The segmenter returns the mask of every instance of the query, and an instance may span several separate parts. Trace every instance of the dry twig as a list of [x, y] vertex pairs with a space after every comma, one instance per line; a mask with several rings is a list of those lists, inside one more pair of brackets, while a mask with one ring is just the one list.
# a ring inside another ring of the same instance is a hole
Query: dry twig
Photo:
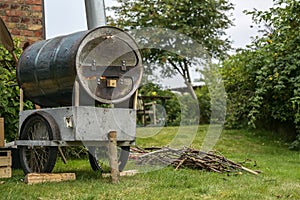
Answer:
[[146, 151], [142, 152], [141, 148], [138, 148], [140, 154], [136, 160], [136, 164], [141, 165], [171, 165], [177, 170], [183, 167], [195, 169], [211, 171], [219, 173], [229, 172], [244, 171], [257, 175], [259, 172], [249, 169], [241, 165], [226, 158], [220, 154], [210, 152], [208, 153], [193, 149], [189, 148], [179, 149], [174, 149], [166, 147], [159, 150], [151, 152]]

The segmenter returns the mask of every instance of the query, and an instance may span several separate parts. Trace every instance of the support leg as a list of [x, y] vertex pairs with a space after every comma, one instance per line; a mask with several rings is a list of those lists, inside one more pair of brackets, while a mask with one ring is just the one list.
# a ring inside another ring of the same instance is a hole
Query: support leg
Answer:
[[116, 131], [112, 131], [108, 133], [109, 143], [109, 160], [111, 171], [112, 184], [113, 182], [114, 184], [119, 182], [119, 173], [118, 164], [117, 149], [117, 145], [116, 138], [117, 140], [117, 135]]

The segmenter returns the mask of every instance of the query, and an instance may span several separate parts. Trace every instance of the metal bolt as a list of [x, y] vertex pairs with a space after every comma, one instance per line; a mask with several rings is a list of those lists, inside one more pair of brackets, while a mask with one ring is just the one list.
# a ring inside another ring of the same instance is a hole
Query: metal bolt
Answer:
[[120, 85], [124, 85], [124, 79], [122, 78], [119, 80], [120, 84]]
[[95, 71], [96, 71], [96, 62], [97, 61], [93, 60], [92, 65], [92, 70]]
[[121, 69], [122, 71], [126, 71], [127, 69], [126, 65], [126, 61], [124, 60], [123, 59]]

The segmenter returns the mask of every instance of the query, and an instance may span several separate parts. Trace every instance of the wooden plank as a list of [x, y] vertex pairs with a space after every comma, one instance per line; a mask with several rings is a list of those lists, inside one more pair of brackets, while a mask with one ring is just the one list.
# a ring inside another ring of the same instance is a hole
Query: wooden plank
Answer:
[[0, 167], [0, 178], [11, 178], [12, 174], [12, 172], [11, 167]]
[[0, 167], [5, 167], [12, 166], [12, 162], [11, 151], [9, 150], [0, 150]]
[[11, 150], [1, 150], [0, 148], [0, 157], [11, 157]]
[[12, 161], [11, 157], [0, 157], [0, 167], [5, 167], [12, 166]]
[[4, 118], [0, 118], [0, 147], [4, 147], [5, 146], [5, 142], [3, 141], [5, 141], [4, 136]]
[[[120, 172], [120, 177], [125, 176], [133, 176], [137, 174], [138, 172], [138, 170], [126, 170], [128, 171], [124, 171]], [[111, 174], [109, 173], [104, 173], [103, 172], [102, 177], [111, 177]]]
[[28, 184], [32, 184], [50, 182], [60, 182], [65, 181], [76, 180], [76, 176], [75, 173], [30, 173], [25, 176], [25, 183]]

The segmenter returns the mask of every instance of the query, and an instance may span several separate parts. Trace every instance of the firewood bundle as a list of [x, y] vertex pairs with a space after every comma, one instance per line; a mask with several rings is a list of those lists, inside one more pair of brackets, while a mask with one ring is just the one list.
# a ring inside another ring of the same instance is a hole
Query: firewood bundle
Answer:
[[238, 163], [232, 161], [226, 158], [222, 155], [211, 152], [208, 153], [193, 149], [190, 148], [176, 149], [165, 147], [159, 150], [151, 152], [144, 151], [144, 154], [141, 154], [142, 151], [139, 147], [139, 154], [140, 154], [136, 160], [136, 165], [160, 165], [169, 166], [169, 165], [173, 166], [176, 170], [180, 168], [188, 168], [202, 170], [210, 171], [219, 173], [247, 171], [248, 172], [257, 175], [259, 172], [247, 168]]

